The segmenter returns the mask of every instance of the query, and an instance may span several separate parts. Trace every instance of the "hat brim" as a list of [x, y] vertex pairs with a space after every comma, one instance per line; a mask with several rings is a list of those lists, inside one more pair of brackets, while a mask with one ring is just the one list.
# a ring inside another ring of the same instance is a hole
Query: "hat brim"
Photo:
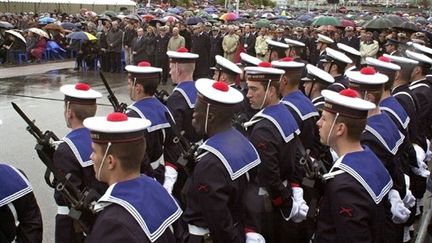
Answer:
[[204, 96], [208, 99], [214, 101], [218, 103], [230, 105], [236, 104], [242, 102], [244, 98], [243, 94], [235, 88], [231, 87], [228, 88], [228, 91], [224, 91], [218, 90], [213, 87], [213, 85], [216, 81], [210, 79], [202, 78], [204, 79], [199, 79], [195, 82], [195, 86], [198, 92]]
[[102, 94], [99, 92], [92, 89], [86, 90], [77, 90], [73, 84], [69, 84], [71, 85], [63, 85], [60, 89], [60, 90], [64, 95], [69, 96], [74, 98], [83, 99], [88, 99], [90, 100], [100, 98], [102, 97]]

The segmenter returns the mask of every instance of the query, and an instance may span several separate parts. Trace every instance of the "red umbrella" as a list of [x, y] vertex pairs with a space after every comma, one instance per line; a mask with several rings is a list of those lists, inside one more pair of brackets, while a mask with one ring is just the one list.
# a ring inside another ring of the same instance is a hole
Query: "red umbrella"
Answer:
[[223, 14], [219, 19], [227, 21], [233, 21], [237, 19], [238, 17], [235, 13], [229, 12], [230, 13]]
[[147, 15], [149, 14], [145, 15], [142, 15], [141, 18], [146, 21], [148, 22], [149, 21], [154, 19], [156, 17], [152, 15]]
[[342, 20], [341, 21], [341, 26], [344, 27], [350, 26], [352, 27], [356, 27], [356, 25], [353, 21], [344, 19]]

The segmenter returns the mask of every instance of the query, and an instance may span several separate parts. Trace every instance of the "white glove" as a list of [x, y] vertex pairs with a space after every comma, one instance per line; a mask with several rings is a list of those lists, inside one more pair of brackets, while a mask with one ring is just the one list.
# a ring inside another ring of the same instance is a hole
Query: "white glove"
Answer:
[[432, 155], [431, 146], [430, 148], [431, 144], [430, 140], [426, 139], [427, 145], [427, 149], [424, 161], [429, 161], [432, 159]]
[[392, 221], [397, 224], [401, 224], [407, 221], [410, 215], [411, 211], [405, 207], [403, 202], [400, 197], [400, 195], [396, 190], [392, 189], [388, 194], [388, 199], [391, 204]]
[[413, 195], [410, 189], [410, 177], [408, 175], [404, 174], [405, 181], [406, 185], [406, 194], [403, 200], [404, 204], [406, 208], [410, 208], [414, 206], [415, 204], [416, 199]]
[[292, 222], [298, 223], [306, 219], [306, 218], [309, 208], [306, 203], [306, 202], [303, 198], [303, 189], [300, 187], [294, 187], [292, 188], [294, 201], [295, 202], [299, 204], [298, 212], [291, 217], [291, 219], [294, 221]]
[[178, 176], [178, 172], [172, 167], [167, 165], [166, 167], [165, 165], [165, 170], [163, 187], [171, 194], [172, 194], [173, 187], [176, 182]]
[[428, 169], [428, 167], [425, 162], [424, 162], [426, 158], [426, 154], [424, 150], [419, 146], [417, 144], [413, 144], [414, 149], [415, 149], [417, 160], [417, 164], [418, 168], [416, 167], [411, 167], [413, 173], [422, 177], [428, 177], [430, 173]]
[[247, 233], [246, 234], [246, 239], [245, 243], [265, 243], [265, 239], [264, 238], [261, 234], [253, 232], [249, 232]]

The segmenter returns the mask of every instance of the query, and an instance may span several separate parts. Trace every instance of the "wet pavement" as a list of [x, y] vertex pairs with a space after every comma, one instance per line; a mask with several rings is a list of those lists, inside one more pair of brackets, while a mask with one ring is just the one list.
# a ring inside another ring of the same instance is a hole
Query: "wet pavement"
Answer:
[[[51, 64], [34, 65], [14, 68], [6, 68], [0, 69], [0, 106], [0, 119], [3, 123], [0, 127], [1, 138], [0, 143], [0, 162], [12, 164], [25, 172], [33, 185], [33, 189], [42, 212], [44, 227], [44, 242], [54, 242], [54, 221], [57, 208], [53, 198], [53, 190], [45, 184], [43, 177], [45, 170], [45, 166], [39, 159], [34, 149], [35, 143], [34, 137], [26, 131], [26, 124], [11, 106], [11, 102], [16, 103], [31, 119], [35, 119], [37, 125], [42, 131], [51, 130], [61, 139], [69, 130], [66, 126], [63, 115], [63, 94], [58, 90], [62, 85], [83, 82], [89, 83], [91, 87], [103, 94], [103, 98], [98, 100], [97, 115], [105, 115], [113, 110], [107, 98], [107, 93], [97, 71], [85, 71], [77, 72], [72, 70], [74, 63], [56, 63]], [[120, 102], [131, 103], [127, 90], [127, 78], [126, 73], [116, 74], [108, 73], [104, 75]], [[171, 85], [162, 87], [166, 89], [172, 89]], [[70, 68], [60, 69], [55, 69], [59, 66]], [[44, 74], [45, 70], [51, 70]], [[15, 76], [21, 74], [25, 76]]]

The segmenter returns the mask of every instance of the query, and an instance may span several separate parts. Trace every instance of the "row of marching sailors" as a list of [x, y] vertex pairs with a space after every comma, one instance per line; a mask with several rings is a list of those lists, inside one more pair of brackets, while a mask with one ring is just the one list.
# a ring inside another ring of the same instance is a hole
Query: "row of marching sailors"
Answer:
[[[66, 135], [55, 154], [55, 163], [64, 173], [73, 173], [73, 180], [79, 188], [102, 182], [109, 188], [99, 189], [103, 195], [96, 205], [98, 216], [85, 241], [174, 242], [307, 242], [311, 239], [315, 242], [403, 242], [404, 226], [410, 223], [408, 219], [416, 210], [416, 198], [421, 199], [424, 192], [423, 184], [428, 173], [423, 162], [427, 146], [413, 146], [414, 142], [420, 143], [426, 136], [412, 134], [410, 123], [417, 119], [420, 124], [422, 110], [418, 110], [419, 89], [430, 88], [427, 81], [409, 83], [411, 79], [420, 77], [432, 62], [423, 53], [407, 52], [410, 58], [390, 57], [369, 60], [371, 66], [357, 71], [347, 72], [347, 86], [339, 92], [324, 90], [340, 86], [329, 73], [342, 66], [347, 55], [335, 50], [327, 49], [326, 64], [328, 72], [289, 58], [267, 63], [243, 54], [242, 59], [247, 66], [242, 70], [224, 58], [219, 57], [214, 80], [192, 80], [196, 55], [183, 48], [169, 53], [171, 78], [177, 85], [165, 106], [154, 97], [162, 70], [145, 63], [128, 67], [128, 91], [132, 102], [125, 114], [114, 113], [105, 118], [93, 118], [100, 93], [83, 84], [63, 86], [61, 90], [65, 95], [65, 115], [67, 126], [73, 130]], [[303, 183], [305, 175], [304, 167], [297, 162], [305, 155], [302, 150], [307, 150], [314, 159], [326, 161], [329, 171], [318, 195]], [[178, 159], [180, 153], [173, 130], [166, 117], [166, 111], [171, 114], [178, 128], [190, 142], [204, 141], [199, 147], [194, 171], [188, 174]], [[76, 231], [75, 223], [67, 216], [70, 204], [60, 201], [61, 195], [55, 195], [59, 206], [56, 225], [56, 242], [78, 242], [85, 234]], [[232, 117], [242, 113], [251, 120], [245, 123], [247, 137], [232, 127]], [[237, 75], [244, 72], [248, 90], [240, 93], [234, 83]], [[416, 116], [411, 117], [403, 101], [405, 96], [411, 99], [410, 107]], [[299, 90], [299, 83], [306, 69], [307, 76], [303, 79], [305, 94]], [[396, 95], [391, 92], [402, 85], [406, 87]], [[150, 178], [155, 177], [162, 186]], [[404, 72], [411, 69], [410, 76]]]

